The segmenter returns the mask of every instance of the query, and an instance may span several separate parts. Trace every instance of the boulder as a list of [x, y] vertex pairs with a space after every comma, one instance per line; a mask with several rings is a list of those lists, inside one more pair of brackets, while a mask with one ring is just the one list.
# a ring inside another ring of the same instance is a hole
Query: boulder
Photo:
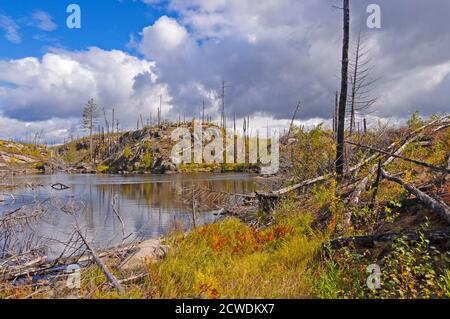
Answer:
[[142, 267], [146, 263], [150, 262], [154, 262], [162, 258], [167, 255], [169, 248], [167, 245], [162, 245], [161, 240], [159, 239], [150, 239], [140, 243], [137, 247], [137, 250], [123, 261], [119, 268], [122, 270], [133, 270]]

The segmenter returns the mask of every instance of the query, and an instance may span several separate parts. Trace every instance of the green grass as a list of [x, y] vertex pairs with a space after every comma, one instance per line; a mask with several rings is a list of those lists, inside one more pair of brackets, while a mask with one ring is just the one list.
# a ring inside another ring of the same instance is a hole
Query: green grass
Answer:
[[237, 219], [229, 218], [215, 224], [200, 227], [184, 236], [180, 234], [172, 236], [168, 241], [171, 249], [168, 255], [163, 261], [148, 266], [154, 291], [153, 297], [160, 298], [295, 298], [310, 297], [314, 294], [308, 278], [310, 262], [313, 262], [322, 242], [321, 236], [313, 232], [310, 226], [312, 215], [305, 213], [280, 218], [274, 225], [262, 230], [254, 230]]

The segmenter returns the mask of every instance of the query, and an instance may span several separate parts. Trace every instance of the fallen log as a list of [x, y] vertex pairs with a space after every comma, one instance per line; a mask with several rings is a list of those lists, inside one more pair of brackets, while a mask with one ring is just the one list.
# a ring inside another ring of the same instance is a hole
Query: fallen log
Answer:
[[449, 223], [450, 223], [450, 207], [444, 202], [437, 198], [433, 198], [412, 185], [408, 184], [398, 177], [390, 175], [384, 170], [382, 168], [381, 172], [383, 177], [391, 181], [398, 183], [411, 193], [417, 197], [420, 201], [435, 212], [441, 217]]
[[329, 174], [327, 175], [321, 176], [311, 179], [302, 182], [276, 191], [268, 192], [256, 192], [256, 197], [258, 200], [258, 206], [260, 211], [269, 211], [273, 210], [276, 204], [282, 196], [290, 192], [324, 181], [329, 178], [333, 176], [333, 174]]
[[363, 148], [393, 157], [401, 159], [405, 161], [411, 162], [418, 165], [426, 167], [437, 172], [450, 173], [450, 169], [449, 169], [445, 167], [441, 167], [435, 166], [431, 164], [413, 159], [400, 155], [381, 150], [376, 148], [364, 145], [358, 143], [354, 143], [349, 141], [345, 141], [345, 143]]
[[[350, 247], [356, 249], [367, 249], [379, 247], [386, 243], [390, 243], [394, 241], [398, 238], [403, 238], [408, 241], [416, 241], [420, 239], [420, 234], [416, 231], [410, 231], [406, 232], [392, 233], [379, 234], [367, 236], [360, 236], [345, 238], [338, 238], [330, 241], [328, 246], [332, 249], [335, 250], [345, 247]], [[450, 249], [450, 228], [445, 228], [447, 229], [425, 231], [424, 234], [425, 239], [428, 240], [430, 245], [444, 247], [444, 249]]]
[[[382, 167], [389, 165], [396, 157], [394, 156], [399, 156], [406, 148], [410, 144], [422, 137], [421, 132], [428, 128], [445, 120], [448, 120], [449, 116], [444, 116], [420, 127], [412, 132], [403, 144], [382, 163]], [[366, 188], [369, 180], [372, 175], [376, 172], [378, 168], [378, 164], [374, 164], [369, 170], [368, 173], [358, 184], [355, 188], [354, 193], [349, 201], [350, 205], [358, 205], [359, 201], [362, 191]], [[348, 214], [345, 218], [348, 225], [350, 222], [350, 217]], [[394, 142], [389, 146], [388, 150], [398, 144]], [[444, 127], [448, 126], [448, 123], [440, 126], [441, 130]], [[373, 155], [376, 159], [377, 155]]]
[[304, 187], [312, 185], [325, 180], [331, 177], [333, 175], [331, 174], [322, 176], [307, 180], [289, 187], [283, 188], [277, 191], [272, 192], [271, 195], [280, 196], [281, 196], [294, 190]]

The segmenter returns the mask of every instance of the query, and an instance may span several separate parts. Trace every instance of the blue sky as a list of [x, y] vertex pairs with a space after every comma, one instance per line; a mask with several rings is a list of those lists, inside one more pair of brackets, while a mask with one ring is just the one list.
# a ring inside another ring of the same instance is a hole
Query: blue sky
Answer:
[[[137, 35], [144, 27], [153, 23], [162, 15], [174, 16], [175, 14], [167, 11], [164, 3], [150, 6], [140, 1], [126, 0], [121, 1], [115, 0], [38, 0], [1, 0], [0, 13], [9, 17], [15, 21], [19, 27], [21, 43], [14, 43], [7, 41], [4, 37], [0, 37], [0, 59], [20, 58], [28, 56], [41, 56], [47, 52], [50, 47], [62, 48], [70, 50], [82, 50], [93, 45], [106, 50], [119, 49], [126, 51], [130, 50], [128, 43], [132, 34]], [[66, 20], [69, 15], [66, 11], [67, 6], [72, 3], [80, 5], [82, 12], [82, 29], [67, 29]], [[40, 29], [33, 24], [33, 14], [37, 11], [43, 11], [49, 14], [56, 26], [55, 30], [47, 31]]]
[[[342, 0], [23, 0], [0, 0], [0, 138], [21, 137], [43, 130], [48, 141], [59, 141], [71, 135], [81, 135], [80, 119], [85, 102], [92, 98], [110, 115], [113, 109], [124, 130], [134, 128], [141, 114], [145, 119], [155, 117], [161, 96], [163, 96], [162, 115], [167, 119], [197, 116], [204, 101], [207, 114], [218, 120], [220, 116], [220, 86], [226, 80], [226, 115], [230, 122], [234, 115], [240, 120], [251, 115], [252, 130], [262, 126], [286, 127], [298, 100], [303, 101], [297, 123], [309, 126], [321, 123], [330, 124], [335, 94], [340, 85], [339, 78], [342, 38], [342, 12], [333, 7], [341, 5]], [[450, 2], [446, 0], [351, 0], [351, 37], [352, 47], [360, 30], [363, 37], [363, 44], [373, 64], [371, 78], [381, 78], [374, 87], [373, 96], [380, 98], [370, 114], [357, 114], [358, 121], [367, 116], [374, 126], [379, 119], [393, 123], [404, 121], [417, 109], [423, 117], [448, 111], [450, 98]], [[81, 30], [68, 29], [66, 7], [73, 2], [81, 7]], [[381, 29], [369, 29], [366, 23], [368, 5], [374, 3], [381, 7]]]

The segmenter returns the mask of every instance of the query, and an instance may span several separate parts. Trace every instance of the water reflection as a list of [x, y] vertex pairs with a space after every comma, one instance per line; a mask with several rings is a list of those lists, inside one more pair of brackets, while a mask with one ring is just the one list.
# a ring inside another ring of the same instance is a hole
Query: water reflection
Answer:
[[[190, 210], [182, 200], [181, 195], [183, 188], [191, 186], [235, 193], [248, 193], [253, 192], [259, 187], [258, 181], [254, 176], [237, 174], [148, 175], [135, 175], [131, 176], [109, 175], [77, 175], [57, 174], [59, 175], [17, 177], [44, 186], [33, 190], [26, 188], [16, 190], [16, 203], [5, 203], [0, 206], [0, 213], [36, 200], [40, 201], [50, 198], [48, 202], [49, 212], [36, 228], [39, 236], [60, 241], [64, 241], [71, 233], [76, 221], [91, 241], [101, 248], [117, 244], [122, 241], [122, 226], [115, 214], [112, 205], [114, 196], [117, 196], [117, 204], [118, 210], [124, 222], [126, 234], [138, 233], [144, 238], [151, 238], [160, 236], [166, 233], [176, 220], [186, 228], [190, 227], [192, 223]], [[200, 212], [197, 223], [205, 223], [212, 222], [216, 218], [212, 210]], [[53, 190], [50, 185], [58, 182], [67, 185], [70, 189], [62, 191]], [[60, 244], [55, 243], [52, 247], [54, 255], [63, 248]], [[67, 213], [78, 209], [83, 213], [73, 215]]]

